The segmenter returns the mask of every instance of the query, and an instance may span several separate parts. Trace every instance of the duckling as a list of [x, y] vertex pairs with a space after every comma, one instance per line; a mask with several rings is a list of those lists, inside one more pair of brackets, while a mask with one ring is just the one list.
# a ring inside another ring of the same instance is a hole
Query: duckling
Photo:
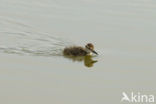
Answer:
[[69, 56], [87, 56], [87, 55], [91, 56], [92, 54], [93, 53], [97, 55], [99, 54], [94, 50], [94, 45], [92, 43], [88, 43], [85, 47], [84, 49], [84, 47], [76, 46], [71, 47], [67, 47], [63, 50], [63, 54]]

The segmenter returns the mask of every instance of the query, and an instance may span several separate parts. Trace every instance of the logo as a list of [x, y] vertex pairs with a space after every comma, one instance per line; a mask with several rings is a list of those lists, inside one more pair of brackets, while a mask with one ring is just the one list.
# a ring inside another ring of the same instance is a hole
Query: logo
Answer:
[[151, 94], [149, 95], [139, 93], [141, 92], [136, 93], [132, 92], [129, 94], [125, 93], [127, 92], [122, 92], [122, 95], [121, 102], [125, 102], [136, 103], [154, 103], [155, 102], [154, 99], [155, 101], [155, 96]]

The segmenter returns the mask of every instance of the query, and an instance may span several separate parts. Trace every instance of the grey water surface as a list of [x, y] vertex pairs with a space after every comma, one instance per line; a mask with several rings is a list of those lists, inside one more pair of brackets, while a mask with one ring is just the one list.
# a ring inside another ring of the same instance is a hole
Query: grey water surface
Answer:
[[[156, 1], [154, 0], [0, 0], [0, 104], [116, 104], [125, 103], [129, 104], [129, 102], [121, 102], [122, 92], [129, 94], [132, 92], [136, 93], [140, 92], [142, 94], [152, 94], [156, 96], [156, 78], [155, 76], [156, 70]], [[81, 58], [70, 58], [62, 56], [62, 51], [66, 46], [75, 45], [85, 46], [85, 44], [90, 42], [95, 45], [95, 49], [99, 54], [98, 56]], [[95, 61], [95, 64], [90, 62]]]

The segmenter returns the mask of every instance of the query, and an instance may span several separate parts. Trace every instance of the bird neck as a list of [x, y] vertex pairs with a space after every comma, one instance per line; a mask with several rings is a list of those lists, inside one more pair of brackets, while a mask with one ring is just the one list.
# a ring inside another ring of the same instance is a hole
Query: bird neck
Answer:
[[88, 55], [92, 55], [92, 53], [90, 49], [86, 48], [85, 49]]

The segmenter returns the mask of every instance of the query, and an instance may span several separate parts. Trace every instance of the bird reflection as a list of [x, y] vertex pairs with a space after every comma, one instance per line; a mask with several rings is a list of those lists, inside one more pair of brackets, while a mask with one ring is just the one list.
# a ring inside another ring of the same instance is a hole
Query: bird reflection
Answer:
[[85, 56], [84, 59], [84, 65], [87, 67], [92, 67], [94, 63], [98, 62], [97, 60], [93, 60], [92, 57], [92, 56]]
[[97, 62], [99, 62], [97, 60], [93, 60], [93, 56], [81, 56], [77, 57], [69, 56], [64, 56], [64, 57], [69, 59], [73, 61], [82, 62], [84, 62], [84, 66], [89, 67], [93, 67], [93, 65]]

